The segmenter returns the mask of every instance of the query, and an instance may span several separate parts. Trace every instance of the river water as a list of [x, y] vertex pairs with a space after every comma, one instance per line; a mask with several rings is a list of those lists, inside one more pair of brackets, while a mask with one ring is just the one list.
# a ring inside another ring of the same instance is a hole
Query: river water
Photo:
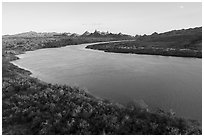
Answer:
[[24, 54], [18, 55], [21, 59], [12, 62], [22, 68], [32, 71], [32, 76], [50, 83], [66, 84], [86, 89], [92, 94], [99, 97], [105, 98], [124, 104], [133, 100], [143, 101], [152, 109], [161, 108], [167, 111], [171, 109], [175, 112], [177, 116], [194, 119], [201, 121], [202, 117], [202, 60], [194, 58], [169, 57], [150, 55], [123, 54], [119, 53], [108, 53], [101, 51], [86, 49], [85, 48], [88, 44], [83, 44], [79, 45], [75, 45], [59, 48], [42, 49], [34, 51], [29, 51]]

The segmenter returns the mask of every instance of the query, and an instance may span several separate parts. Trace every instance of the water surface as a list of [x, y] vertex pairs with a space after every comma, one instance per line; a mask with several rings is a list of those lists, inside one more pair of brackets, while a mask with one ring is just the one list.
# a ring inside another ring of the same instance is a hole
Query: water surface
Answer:
[[166, 110], [173, 109], [176, 113], [176, 115], [201, 121], [202, 115], [202, 60], [193, 58], [167, 57], [160, 56], [112, 53], [106, 53], [102, 51], [93, 50], [84, 48], [90, 44], [83, 44], [79, 45], [76, 45], [59, 48], [47, 49], [42, 49], [34, 51], [30, 51], [18, 56], [22, 59], [12, 62], [15, 64], [32, 72], [32, 76], [36, 77], [44, 81], [51, 83], [67, 84], [70, 85], [77, 86], [88, 89], [88, 91], [97, 96], [113, 100], [124, 104], [132, 100], [143, 100], [149, 107], [154, 109], [158, 107]]

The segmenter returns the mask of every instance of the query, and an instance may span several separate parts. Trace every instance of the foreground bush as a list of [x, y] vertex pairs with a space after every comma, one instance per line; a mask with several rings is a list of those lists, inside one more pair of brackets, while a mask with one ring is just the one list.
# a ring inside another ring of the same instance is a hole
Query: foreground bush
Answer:
[[201, 129], [199, 129], [199, 124], [194, 121], [186, 120], [175, 117], [168, 113], [158, 113], [148, 112], [148, 109], [142, 107], [138, 107], [138, 105], [133, 103], [126, 107], [112, 103], [106, 100], [98, 99], [92, 96], [79, 88], [71, 87], [64, 85], [53, 85], [44, 83], [36, 79], [20, 74], [14, 74], [15, 79], [10, 79], [10, 77], [3, 77], [3, 134], [201, 134]]

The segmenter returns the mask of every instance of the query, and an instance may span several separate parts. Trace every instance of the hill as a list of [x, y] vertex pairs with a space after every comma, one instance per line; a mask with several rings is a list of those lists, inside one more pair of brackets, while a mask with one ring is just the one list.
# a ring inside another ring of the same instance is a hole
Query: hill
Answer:
[[91, 33], [87, 31], [80, 35], [81, 34], [66, 32], [62, 33], [52, 32], [44, 32], [40, 33], [32, 31], [22, 33], [11, 35], [4, 35], [3, 38], [20, 37], [28, 38], [39, 37], [59, 37], [70, 38], [74, 37], [83, 38], [104, 38], [125, 39], [131, 39], [135, 38], [133, 37], [132, 36], [120, 33], [116, 34], [107, 32], [101, 32], [96, 30], [92, 33]]
[[52, 37], [52, 36], [61, 34], [62, 33], [51, 32], [47, 32], [39, 33], [32, 31], [28, 31], [30, 32], [25, 32], [12, 35], [5, 35], [2, 37]]
[[163, 33], [158, 34], [156, 32], [150, 35], [137, 36], [135, 41], [128, 41], [121, 43], [113, 43], [105, 44], [91, 45], [86, 48], [88, 48], [102, 50], [106, 52], [127, 53], [144, 54], [157, 55], [170, 56], [189, 57], [193, 57], [202, 58], [202, 27], [198, 27], [196, 28], [185, 29], [179, 30], [175, 30]]

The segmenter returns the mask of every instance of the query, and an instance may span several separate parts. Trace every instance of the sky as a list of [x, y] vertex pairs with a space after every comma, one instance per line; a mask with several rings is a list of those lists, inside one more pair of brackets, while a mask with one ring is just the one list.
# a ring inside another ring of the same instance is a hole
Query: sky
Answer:
[[32, 2], [24, 3], [26, 2], [20, 2], [16, 3], [12, 2], [6, 3], [4, 2], [2, 5], [2, 34], [15, 34], [23, 32], [33, 31], [40, 32], [68, 32], [81, 34], [87, 31], [93, 32], [95, 30], [103, 31], [107, 31], [117, 33], [121, 32], [125, 34], [136, 35], [150, 34], [154, 32], [163, 32], [176, 29], [182, 29], [189, 28], [198, 27], [202, 26], [202, 2], [194, 2], [196, 3], [188, 2], [177, 3], [175, 2], [171, 3], [167, 2], [162, 3], [156, 2], [152, 3], [148, 2], [143, 3], [139, 2], [126, 3], [122, 2], [112, 3], [108, 2], [108, 3], [102, 2], [104, 3], [91, 3], [87, 2], [83, 3], [80, 2], [74, 3], [67, 2], [63, 3], [61, 2], [57, 3], [50, 2], [44, 3], [40, 2], [36, 3]]

